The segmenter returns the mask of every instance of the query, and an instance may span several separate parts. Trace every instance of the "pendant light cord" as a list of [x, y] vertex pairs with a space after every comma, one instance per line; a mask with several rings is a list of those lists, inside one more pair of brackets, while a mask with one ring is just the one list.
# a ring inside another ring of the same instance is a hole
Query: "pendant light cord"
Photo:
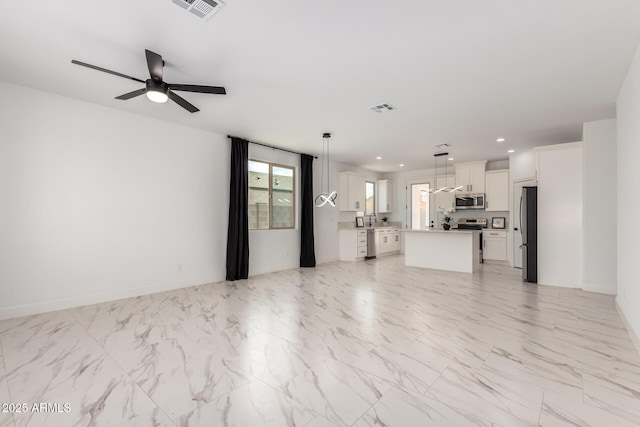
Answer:
[[323, 193], [324, 191], [324, 184], [325, 186], [324, 179], [325, 163], [326, 159], [325, 152], [325, 142], [323, 138], [322, 156], [322, 160], [321, 179], [321, 187], [320, 192]]
[[329, 140], [330, 136], [326, 138], [323, 139], [326, 139], [327, 151], [327, 194], [330, 190], [330, 171], [329, 152]]

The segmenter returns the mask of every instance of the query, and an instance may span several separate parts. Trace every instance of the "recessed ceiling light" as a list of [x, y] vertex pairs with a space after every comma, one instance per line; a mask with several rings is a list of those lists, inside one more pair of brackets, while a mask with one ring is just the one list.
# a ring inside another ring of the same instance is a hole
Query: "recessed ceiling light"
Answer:
[[376, 158], [377, 160], [381, 160], [383, 158], [381, 156], [377, 156]]
[[401, 163], [400, 165], [399, 163], [399, 167], [404, 167], [405, 165]]
[[514, 149], [510, 149], [509, 151], [508, 149], [508, 153], [513, 153], [516, 151]]
[[505, 138], [501, 137], [496, 140], [498, 142], [504, 142], [505, 140]]
[[449, 157], [448, 159], [449, 161], [453, 161], [455, 159], [453, 157]]

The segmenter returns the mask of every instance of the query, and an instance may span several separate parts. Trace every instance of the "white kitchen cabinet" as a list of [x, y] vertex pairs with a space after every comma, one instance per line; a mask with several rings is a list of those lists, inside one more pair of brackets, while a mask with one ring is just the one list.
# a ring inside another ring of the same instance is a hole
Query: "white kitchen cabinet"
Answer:
[[393, 189], [391, 180], [379, 180], [377, 183], [378, 188], [377, 207], [377, 213], [388, 213], [392, 212]]
[[340, 211], [364, 211], [365, 207], [365, 179], [359, 175], [349, 172], [339, 173], [339, 184], [338, 205]]
[[485, 177], [486, 161], [480, 161], [482, 162], [463, 163], [455, 165], [455, 175], [456, 179], [455, 182], [456, 186], [462, 186], [461, 191], [465, 193], [485, 193]]
[[345, 229], [343, 230], [339, 230], [339, 260], [344, 261], [356, 261], [364, 259], [367, 255], [367, 230], [359, 229]]
[[392, 231], [391, 236], [391, 240], [390, 251], [393, 252], [398, 252], [401, 250], [400, 233], [400, 229], [395, 227]]
[[505, 231], [486, 230], [482, 232], [483, 242], [483, 260], [507, 261], [507, 232]]
[[509, 170], [496, 170], [494, 171], [487, 171], [485, 175], [486, 194], [485, 209], [487, 211], [509, 211]]
[[[455, 206], [455, 192], [439, 192], [434, 194], [434, 200], [436, 212], [440, 212], [444, 210], [452, 211]], [[450, 175], [448, 176], [438, 176], [436, 179], [436, 188], [451, 187], [455, 187], [455, 176]]]
[[379, 231], [378, 254], [381, 255], [385, 255], [399, 252], [401, 247], [400, 242], [400, 228], [386, 228]]

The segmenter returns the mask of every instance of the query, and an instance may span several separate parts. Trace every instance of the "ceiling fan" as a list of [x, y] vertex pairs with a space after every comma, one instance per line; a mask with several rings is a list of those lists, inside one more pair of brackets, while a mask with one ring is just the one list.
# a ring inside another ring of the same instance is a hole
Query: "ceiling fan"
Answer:
[[75, 60], [71, 60], [72, 63], [146, 84], [145, 88], [139, 89], [119, 96], [114, 99], [127, 100], [145, 94], [149, 100], [158, 103], [163, 103], [170, 99], [187, 110], [192, 113], [199, 111], [199, 109], [175, 93], [174, 90], [179, 91], [193, 92], [225, 95], [226, 91], [224, 87], [181, 84], [167, 83], [163, 81], [163, 72], [164, 62], [161, 55], [145, 49], [147, 63], [151, 78], [146, 80], [147, 81], [96, 66]]

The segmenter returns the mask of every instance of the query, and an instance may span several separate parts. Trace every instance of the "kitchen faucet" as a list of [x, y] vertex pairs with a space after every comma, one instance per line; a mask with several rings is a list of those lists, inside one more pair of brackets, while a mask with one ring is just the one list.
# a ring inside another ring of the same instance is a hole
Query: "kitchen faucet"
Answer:
[[377, 222], [377, 217], [375, 213], [376, 212], [372, 212], [369, 216], [369, 227], [373, 226], [372, 225], [371, 216], [373, 215], [375, 219], [375, 222]]

